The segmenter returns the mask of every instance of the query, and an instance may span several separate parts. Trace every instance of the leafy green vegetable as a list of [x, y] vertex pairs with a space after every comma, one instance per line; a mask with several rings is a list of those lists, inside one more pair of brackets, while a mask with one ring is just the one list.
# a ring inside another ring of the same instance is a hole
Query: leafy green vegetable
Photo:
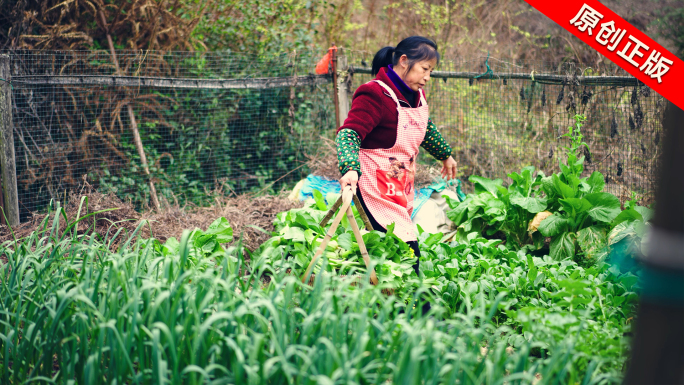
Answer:
[[[610, 244], [605, 241], [605, 235], [622, 222], [646, 220], [650, 219], [650, 209], [637, 206], [634, 202], [626, 204], [625, 209], [621, 210], [620, 200], [612, 194], [602, 191], [605, 185], [604, 176], [597, 171], [582, 179], [584, 159], [580, 150], [586, 146], [580, 130], [585, 117], [578, 115], [566, 135], [572, 143], [565, 148], [567, 159], [559, 162], [561, 172], [546, 176], [542, 173], [534, 174], [534, 168], [530, 166], [522, 169], [520, 173], [512, 173], [508, 175], [512, 182], [507, 188], [500, 179], [492, 180], [473, 175], [469, 180], [475, 185], [475, 194], [469, 194], [463, 202], [449, 204], [453, 208], [446, 214], [458, 228], [456, 235], [458, 240], [465, 241], [468, 233], [475, 232], [484, 237], [501, 239], [509, 249], [541, 250], [548, 246], [548, 254], [557, 259], [584, 257], [588, 262], [602, 259], [607, 255]], [[547, 211], [553, 214], [540, 218], [534, 223], [535, 215]], [[543, 237], [550, 238], [547, 244]]]
[[[311, 206], [278, 214], [274, 233], [247, 262], [239, 241], [224, 250], [221, 244], [233, 236], [226, 219], [220, 218], [206, 230], [185, 231], [180, 241], [170, 238], [163, 244], [152, 238], [140, 239], [135, 231], [116, 251], [109, 249], [116, 239], [72, 232], [60, 235], [60, 215], [50, 214], [34, 233], [19, 243], [5, 242], [0, 249], [9, 261], [0, 267], [5, 284], [0, 287], [0, 303], [7, 327], [0, 342], [0, 361], [13, 364], [0, 366], [3, 383], [40, 381], [47, 378], [56, 383], [115, 381], [119, 383], [203, 383], [207, 382], [258, 383], [463, 383], [533, 382], [537, 374], [550, 383], [577, 383], [586, 379], [619, 383], [626, 358], [638, 280], [631, 272], [624, 273], [598, 261], [587, 269], [572, 260], [533, 256], [524, 249], [507, 248], [499, 239], [486, 239], [476, 232], [465, 234], [464, 239], [444, 244], [442, 234], [420, 233], [421, 275], [415, 275], [413, 250], [395, 236], [391, 225], [386, 233], [370, 231], [363, 236], [382, 284], [376, 288], [359, 279], [365, 272], [352, 233], [342, 225], [328, 245], [312, 287], [298, 280], [325, 232], [317, 223], [325, 213], [315, 201]], [[562, 253], [576, 244], [588, 246], [602, 235], [602, 224], [571, 233], [559, 233]], [[613, 244], [630, 240], [647, 225], [636, 220], [621, 222], [608, 237]], [[433, 308], [426, 314], [422, 313], [422, 302], [429, 299]], [[394, 288], [394, 295], [381, 292], [381, 288]]]

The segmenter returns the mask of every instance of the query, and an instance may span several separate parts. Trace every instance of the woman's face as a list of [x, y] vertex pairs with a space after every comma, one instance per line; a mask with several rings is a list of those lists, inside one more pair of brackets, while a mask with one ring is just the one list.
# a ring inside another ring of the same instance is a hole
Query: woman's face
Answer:
[[436, 59], [419, 61], [414, 64], [412, 68], [408, 71], [409, 61], [406, 55], [402, 55], [397, 66], [396, 65], [395, 71], [400, 75], [402, 79], [413, 91], [417, 91], [425, 86], [430, 79], [431, 74], [437, 63]]

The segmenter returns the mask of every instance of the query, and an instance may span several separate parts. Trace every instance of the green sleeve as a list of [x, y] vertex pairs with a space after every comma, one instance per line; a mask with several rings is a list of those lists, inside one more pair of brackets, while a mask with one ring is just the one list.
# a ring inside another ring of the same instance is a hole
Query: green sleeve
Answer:
[[339, 169], [342, 175], [346, 174], [348, 171], [353, 170], [358, 172], [359, 176], [361, 175], [361, 170], [359, 158], [359, 153], [361, 140], [358, 134], [353, 129], [343, 129], [338, 132], [335, 140], [337, 147]]
[[447, 142], [439, 132], [431, 118], [428, 121], [427, 131], [424, 139], [421, 145], [428, 153], [438, 160], [442, 161], [448, 159], [452, 152], [451, 148]]

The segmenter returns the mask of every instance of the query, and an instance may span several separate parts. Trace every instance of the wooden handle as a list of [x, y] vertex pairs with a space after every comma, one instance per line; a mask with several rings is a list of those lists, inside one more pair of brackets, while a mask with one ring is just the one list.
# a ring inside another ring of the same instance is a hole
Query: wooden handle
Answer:
[[368, 253], [357, 223], [352, 211], [351, 207], [347, 207], [347, 217], [350, 223], [352, 229], [355, 235], [362, 256], [367, 268], [371, 270], [370, 280], [373, 285], [378, 285], [378, 279], [374, 269], [371, 268], [370, 263], [370, 258]]
[[306, 284], [308, 276], [310, 275], [317, 260], [322, 254], [330, 240], [334, 234], [345, 213], [350, 206], [352, 199], [353, 193], [350, 186], [349, 186], [343, 191], [341, 199], [342, 199], [341, 210], [335, 218], [323, 241], [308, 266], [305, 274], [301, 281]]
[[333, 217], [335, 212], [339, 209], [342, 204], [342, 194], [338, 199], [333, 205], [326, 215], [322, 220], [319, 225], [322, 227], [325, 227], [330, 219]]
[[374, 230], [365, 211], [362, 206], [358, 197], [359, 196], [355, 194], [353, 197], [353, 200], [356, 206], [358, 212], [366, 228], [366, 230], [370, 231]]

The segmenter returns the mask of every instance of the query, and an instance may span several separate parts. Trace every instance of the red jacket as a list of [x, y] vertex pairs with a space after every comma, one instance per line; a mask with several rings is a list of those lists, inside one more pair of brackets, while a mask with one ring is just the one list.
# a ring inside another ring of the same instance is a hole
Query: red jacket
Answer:
[[[392, 148], [396, 141], [398, 118], [397, 105], [387, 91], [379, 84], [372, 82], [359, 86], [353, 96], [351, 109], [345, 122], [338, 130], [345, 129], [352, 129], [358, 134], [361, 140], [361, 148], [367, 149]], [[382, 67], [375, 79], [383, 82], [392, 89], [403, 107], [412, 107], [386, 74], [386, 68]], [[416, 95], [417, 104], [420, 105], [420, 96]]]

